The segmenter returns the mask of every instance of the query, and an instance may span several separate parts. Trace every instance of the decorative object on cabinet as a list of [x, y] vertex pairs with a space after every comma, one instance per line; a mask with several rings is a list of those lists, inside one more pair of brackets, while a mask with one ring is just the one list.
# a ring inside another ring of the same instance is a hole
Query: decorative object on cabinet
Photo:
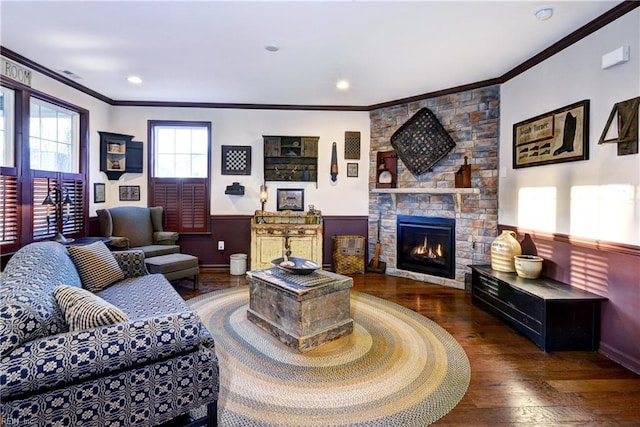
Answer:
[[505, 272], [515, 272], [514, 257], [522, 254], [521, 246], [516, 237], [516, 233], [511, 230], [503, 230], [501, 234], [491, 243], [491, 267], [495, 270]]
[[588, 160], [589, 100], [584, 100], [518, 123], [513, 125], [513, 168], [518, 168], [582, 160]]
[[239, 184], [241, 183], [237, 182], [233, 182], [233, 184], [229, 186], [226, 187], [225, 194], [228, 195], [244, 195], [245, 193], [245, 187]]
[[221, 175], [251, 175], [251, 146], [228, 146], [222, 145], [222, 161], [221, 166], [222, 168]]
[[106, 174], [109, 180], [117, 180], [125, 173], [142, 173], [143, 169], [143, 146], [142, 142], [136, 141], [132, 141], [133, 136], [107, 132], [99, 131], [100, 139], [100, 170]]
[[332, 147], [331, 163], [330, 170], [331, 180], [334, 182], [338, 181], [337, 180], [338, 171], [337, 156], [337, 146], [336, 142], [333, 142]]
[[426, 107], [420, 109], [417, 113], [399, 128], [391, 137], [391, 144], [409, 171], [418, 176], [428, 171], [455, 147], [455, 143], [451, 137], [434, 114]]
[[344, 158], [348, 160], [360, 160], [360, 142], [361, 136], [360, 132], [356, 131], [345, 131], [345, 137]]
[[[52, 186], [48, 178], [47, 181], [47, 195], [41, 204], [46, 207], [47, 229], [53, 221], [56, 230], [55, 241], [63, 244], [67, 244], [73, 241], [73, 238], [66, 238], [63, 233], [63, 226], [70, 220], [70, 211], [71, 207], [74, 203], [70, 197], [68, 189], [64, 191], [64, 198], [63, 195], [63, 190], [62, 186], [55, 184]], [[51, 209], [53, 206], [53, 213], [51, 213]]]
[[265, 204], [268, 200], [268, 189], [265, 183], [260, 186], [260, 194], [261, 210], [264, 211], [265, 205]]
[[515, 269], [518, 276], [523, 278], [532, 279], [536, 279], [540, 277], [542, 271], [543, 265], [543, 258], [538, 256], [532, 255], [515, 255], [514, 258]]
[[376, 171], [376, 188], [396, 188], [397, 184], [397, 153], [394, 151], [387, 151], [383, 152], [377, 152], [376, 157], [377, 170]]
[[358, 177], [358, 163], [347, 163], [347, 177]]
[[617, 143], [617, 155], [638, 154], [638, 141], [640, 114], [639, 110], [640, 102], [640, 96], [629, 100], [616, 103], [613, 108], [606, 123], [598, 144], [609, 143]]
[[140, 201], [140, 186], [119, 186], [119, 201]]
[[288, 210], [295, 211], [304, 211], [304, 189], [277, 189], [277, 210], [280, 211]]
[[317, 182], [317, 169], [318, 145], [319, 137], [309, 136], [263, 136], [264, 146], [264, 181], [290, 181]]
[[322, 217], [319, 211], [314, 210], [314, 214], [288, 211], [274, 212], [256, 211], [251, 226], [251, 270], [267, 268], [272, 267], [271, 260], [282, 257], [289, 250], [292, 256], [308, 259], [322, 265], [323, 245], [322, 239], [323, 233]]
[[455, 188], [471, 188], [471, 166], [467, 163], [468, 157], [464, 155], [464, 163], [455, 174]]
[[105, 203], [106, 201], [106, 187], [104, 183], [94, 183], [94, 203]]

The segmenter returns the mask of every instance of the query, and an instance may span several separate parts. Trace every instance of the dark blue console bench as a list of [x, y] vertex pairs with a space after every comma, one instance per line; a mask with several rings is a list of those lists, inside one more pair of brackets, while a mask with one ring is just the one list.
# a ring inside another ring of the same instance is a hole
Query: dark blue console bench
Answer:
[[520, 278], [516, 273], [507, 273], [493, 270], [487, 265], [472, 265], [472, 303], [477, 306], [493, 314], [530, 339], [545, 352], [577, 350], [594, 351], [598, 350], [600, 335], [600, 304], [608, 299], [545, 277], [533, 280]]

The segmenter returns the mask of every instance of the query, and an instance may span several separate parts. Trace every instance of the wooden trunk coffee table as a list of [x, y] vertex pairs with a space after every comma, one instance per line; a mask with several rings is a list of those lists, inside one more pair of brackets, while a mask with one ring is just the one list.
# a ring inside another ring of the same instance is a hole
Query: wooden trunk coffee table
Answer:
[[276, 337], [282, 342], [300, 352], [306, 352], [330, 341], [349, 334], [353, 331], [353, 321], [350, 316], [350, 290], [353, 285], [352, 278], [321, 270], [316, 271], [309, 275], [298, 275], [283, 271], [276, 267], [268, 269], [247, 272], [250, 284], [250, 301], [247, 313], [248, 319]]

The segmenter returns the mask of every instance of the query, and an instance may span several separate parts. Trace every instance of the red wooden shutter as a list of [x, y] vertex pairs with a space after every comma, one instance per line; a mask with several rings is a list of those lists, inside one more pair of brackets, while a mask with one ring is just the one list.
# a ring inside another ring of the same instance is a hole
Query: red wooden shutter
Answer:
[[207, 179], [193, 178], [151, 178], [150, 206], [162, 206], [164, 210], [164, 222], [163, 226], [165, 230], [186, 233], [207, 232], [209, 228], [209, 203]]
[[0, 178], [0, 241], [3, 251], [13, 250], [19, 243], [19, 212], [18, 193], [19, 185], [16, 168], [2, 168]]
[[181, 196], [182, 210], [181, 227], [183, 232], [204, 232], [208, 231], [208, 217], [209, 215], [206, 179], [184, 179], [182, 182], [182, 198]]
[[178, 183], [176, 179], [170, 178], [153, 178], [150, 195], [150, 206], [161, 206], [164, 208], [163, 227], [165, 231], [171, 231], [180, 232], [179, 211], [179, 198]]

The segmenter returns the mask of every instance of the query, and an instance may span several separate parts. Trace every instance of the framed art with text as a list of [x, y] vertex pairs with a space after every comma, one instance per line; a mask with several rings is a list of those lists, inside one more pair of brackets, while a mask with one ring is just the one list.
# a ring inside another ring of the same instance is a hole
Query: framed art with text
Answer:
[[588, 160], [589, 100], [584, 100], [518, 123], [513, 125], [513, 168], [518, 168], [581, 160]]

